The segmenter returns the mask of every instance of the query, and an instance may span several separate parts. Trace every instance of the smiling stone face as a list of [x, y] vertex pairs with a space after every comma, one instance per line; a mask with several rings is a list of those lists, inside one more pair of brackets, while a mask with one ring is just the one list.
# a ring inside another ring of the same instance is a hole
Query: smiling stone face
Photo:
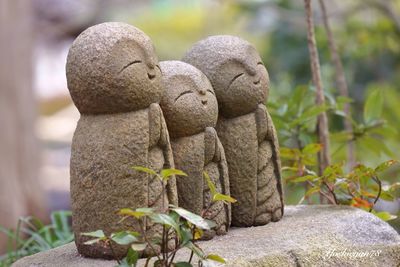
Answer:
[[266, 102], [268, 94], [269, 79], [267, 71], [261, 60], [259, 55], [254, 47], [246, 41], [237, 37], [231, 36], [212, 36], [195, 44], [182, 60], [198, 68], [205, 73], [210, 80], [214, 89], [218, 100], [220, 112], [225, 118], [234, 117], [246, 114], [255, 111], [258, 104]]
[[170, 135], [173, 138], [193, 135], [204, 131], [206, 127], [214, 127], [217, 121], [218, 113], [218, 105], [213, 88], [205, 75], [200, 71], [191, 65], [178, 61], [166, 61], [160, 63], [163, 74], [163, 78], [165, 89], [164, 95], [161, 100], [160, 105], [163, 110]]
[[127, 112], [146, 108], [152, 103], [159, 102], [162, 94], [161, 73], [156, 55], [150, 38], [138, 29], [127, 24], [114, 22], [96, 25], [84, 31], [74, 42], [69, 52], [67, 62], [67, 82], [73, 101], [82, 114], [93, 114]]

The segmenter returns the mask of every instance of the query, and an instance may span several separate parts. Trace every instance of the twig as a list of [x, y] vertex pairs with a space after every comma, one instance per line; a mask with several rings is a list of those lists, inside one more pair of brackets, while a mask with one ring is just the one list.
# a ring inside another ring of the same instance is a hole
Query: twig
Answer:
[[369, 212], [371, 212], [373, 208], [379, 199], [381, 194], [382, 188], [382, 184], [380, 180], [377, 176], [373, 176], [372, 178], [378, 185], [378, 193], [374, 201], [372, 206], [370, 207]]
[[160, 262], [161, 260], [161, 259], [158, 254], [154, 247], [148, 239], [144, 229], [143, 223], [141, 219], [138, 219], [140, 227], [140, 231], [142, 232], [142, 235], [146, 242], [152, 250], [154, 254], [158, 259]]
[[[311, 5], [311, 0], [304, 0], [306, 14], [308, 47], [309, 48], [310, 58], [312, 77], [313, 83], [316, 88], [316, 105], [321, 106], [325, 104], [324, 94], [321, 76], [320, 66], [318, 52], [316, 45], [313, 17]], [[319, 172], [322, 176], [323, 171], [330, 163], [329, 143], [329, 139], [328, 120], [326, 112], [323, 112], [318, 115], [317, 122], [317, 131], [319, 143], [321, 143], [323, 147], [319, 153], [318, 151], [319, 167]]]
[[337, 205], [338, 203], [336, 195], [333, 188], [331, 188], [331, 187], [327, 182], [323, 181], [323, 183], [328, 189], [328, 190], [332, 196], [335, 203], [333, 204]]
[[[330, 26], [328, 17], [325, 5], [324, 0], [319, 0], [320, 5], [321, 9], [324, 27], [327, 35], [330, 53], [332, 62], [335, 67], [335, 73], [336, 83], [338, 87], [340, 95], [344, 97], [349, 97], [348, 88], [344, 71], [343, 66], [340, 59], [337, 48], [332, 31]], [[348, 168], [349, 170], [354, 167], [355, 163], [355, 143], [350, 139], [347, 143], [347, 152]], [[350, 104], [345, 102], [344, 107], [344, 113], [346, 114], [346, 118], [344, 120], [344, 127], [347, 132], [353, 135], [353, 128], [351, 118]]]
[[113, 242], [110, 240], [108, 240], [108, 242], [109, 246], [114, 258], [115, 258], [119, 266], [121, 263], [119, 259], [116, 255], [111, 243]]
[[[323, 191], [321, 190], [319, 190], [320, 194], [321, 194], [327, 198], [325, 199], [327, 199], [332, 203], [330, 204], [334, 204], [336, 205], [335, 201], [327, 194]], [[313, 187], [315, 187], [315, 184], [310, 181], [306, 181]]]

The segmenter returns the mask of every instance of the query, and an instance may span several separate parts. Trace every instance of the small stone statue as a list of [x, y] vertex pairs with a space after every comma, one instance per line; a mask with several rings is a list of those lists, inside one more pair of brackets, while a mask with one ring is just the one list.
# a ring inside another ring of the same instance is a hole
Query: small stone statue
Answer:
[[[114, 258], [113, 252], [118, 257], [125, 256], [128, 247], [113, 245], [113, 251], [109, 247], [101, 244], [85, 245], [87, 238], [80, 233], [102, 229], [107, 235], [120, 230], [139, 230], [134, 221], [125, 220], [121, 223], [115, 212], [122, 208], [152, 207], [159, 210], [164, 205], [177, 204], [177, 195], [175, 177], [170, 178], [166, 193], [162, 196], [162, 187], [157, 178], [133, 170], [132, 166], [143, 166], [157, 170], [174, 167], [169, 138], [162, 111], [158, 103], [163, 93], [161, 70], [150, 38], [138, 29], [127, 24], [114, 22], [100, 24], [89, 28], [77, 37], [69, 51], [66, 68], [68, 87], [74, 103], [81, 114], [73, 139], [70, 168], [71, 182], [71, 194], [75, 242], [80, 253], [85, 256], [99, 258]], [[147, 225], [151, 232], [151, 227]]]
[[216, 124], [218, 115], [218, 105], [213, 88], [205, 75], [193, 66], [180, 61], [165, 61], [160, 63], [163, 76], [165, 91], [160, 103], [164, 113], [167, 125], [171, 138], [171, 144], [176, 168], [188, 173], [188, 177], [177, 178], [178, 198], [180, 206], [200, 215], [208, 208], [208, 211], [204, 214], [205, 218], [213, 220], [217, 223], [216, 229], [205, 232], [203, 239], [211, 239], [215, 234], [220, 235], [227, 233], [230, 223], [230, 206], [219, 202], [211, 204], [211, 196], [209, 188], [203, 176], [203, 171], [207, 172], [215, 185], [218, 192], [229, 195], [229, 183], [227, 167], [224, 151], [214, 128]]
[[257, 51], [251, 44], [244, 40], [233, 36], [213, 36], [196, 43], [184, 57], [184, 61], [200, 69], [209, 79], [217, 96], [220, 114], [216, 128], [217, 132], [225, 151], [229, 171], [231, 195], [239, 201], [232, 205], [232, 226], [254, 226], [267, 224], [271, 221], [277, 221], [283, 216], [283, 202], [280, 167], [279, 146], [275, 129], [270, 116], [264, 104], [268, 95], [269, 77], [266, 69]]

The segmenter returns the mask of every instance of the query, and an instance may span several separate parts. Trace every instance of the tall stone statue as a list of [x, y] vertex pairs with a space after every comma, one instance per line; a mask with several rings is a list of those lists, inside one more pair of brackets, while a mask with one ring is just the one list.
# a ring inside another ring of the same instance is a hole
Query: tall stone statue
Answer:
[[240, 38], [232, 36], [212, 36], [197, 43], [188, 51], [183, 60], [201, 70], [209, 79], [215, 91], [218, 101], [220, 115], [217, 124], [217, 132], [225, 151], [229, 171], [231, 195], [239, 201], [232, 205], [232, 226], [250, 226], [263, 225], [273, 221], [277, 221], [283, 216], [283, 202], [280, 166], [279, 145], [275, 129], [270, 116], [264, 104], [267, 100], [269, 81], [268, 73], [256, 49], [248, 42]]
[[218, 115], [218, 106], [214, 91], [208, 79], [201, 71], [186, 63], [179, 61], [165, 61], [160, 63], [163, 75], [165, 91], [160, 103], [163, 110], [170, 135], [174, 159], [176, 168], [180, 169], [187, 173], [189, 177], [177, 178], [178, 198], [180, 206], [198, 214], [205, 212], [204, 217], [213, 220], [217, 223], [216, 229], [206, 232], [203, 238], [207, 239], [212, 238], [215, 234], [219, 235], [227, 233], [230, 222], [230, 206], [221, 202], [211, 203], [211, 194], [203, 175], [203, 171], [207, 172], [215, 185], [218, 192], [229, 195], [229, 183], [227, 167], [224, 151], [214, 128], [216, 124]]
[[[121, 224], [115, 212], [122, 208], [152, 207], [160, 210], [163, 204], [177, 204], [177, 196], [175, 178], [170, 179], [165, 195], [162, 195], [162, 187], [157, 178], [133, 170], [131, 166], [144, 166], [157, 170], [174, 167], [168, 134], [162, 111], [158, 103], [163, 93], [161, 72], [152, 42], [148, 36], [135, 27], [122, 23], [104, 23], [89, 28], [76, 38], [69, 52], [66, 67], [68, 86], [73, 101], [81, 114], [73, 139], [70, 168], [73, 221], [73, 228], [78, 251], [85, 256], [100, 258], [113, 258], [113, 254], [109, 247], [101, 244], [85, 245], [86, 238], [80, 234], [101, 229], [107, 234], [117, 231], [129, 229], [139, 231], [134, 221], [125, 220]], [[115, 254], [120, 258], [127, 253], [127, 247], [113, 245]]]

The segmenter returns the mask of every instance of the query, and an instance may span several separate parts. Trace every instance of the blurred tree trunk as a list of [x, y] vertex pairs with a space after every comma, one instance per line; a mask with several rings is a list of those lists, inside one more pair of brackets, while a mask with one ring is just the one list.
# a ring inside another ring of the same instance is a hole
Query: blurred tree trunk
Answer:
[[[45, 216], [44, 196], [37, 177], [39, 162], [38, 144], [35, 135], [35, 101], [32, 89], [32, 22], [30, 1], [22, 0], [0, 0], [0, 7], [0, 128], [0, 225], [9, 228], [15, 228], [19, 216], [34, 215], [40, 217]], [[4, 250], [7, 241], [5, 235], [0, 233], [0, 252]]]
[[[330, 27], [329, 21], [324, 0], [319, 0], [320, 5], [323, 19], [324, 26], [328, 39], [329, 48], [331, 56], [331, 60], [335, 67], [335, 74], [336, 84], [339, 90], [340, 95], [347, 98], [349, 97], [348, 88], [344, 71], [332, 31]], [[349, 133], [352, 137], [347, 144], [347, 164], [349, 171], [354, 167], [356, 162], [355, 151], [355, 145], [353, 139], [353, 128], [351, 120], [351, 112], [349, 103], [344, 103], [344, 112], [347, 117], [344, 121], [344, 125], [345, 131]]]
[[[319, 106], [323, 106], [325, 103], [324, 92], [322, 82], [320, 67], [319, 57], [317, 48], [316, 44], [314, 28], [313, 16], [311, 4], [311, 0], [304, 0], [305, 6], [307, 26], [307, 31], [308, 45], [310, 56], [310, 60], [312, 76], [312, 80], [314, 85], [316, 89], [316, 104]], [[322, 150], [318, 153], [319, 163], [319, 173], [322, 174], [322, 171], [330, 164], [329, 135], [328, 121], [326, 112], [322, 112], [317, 119], [317, 126], [318, 140], [323, 146]]]

